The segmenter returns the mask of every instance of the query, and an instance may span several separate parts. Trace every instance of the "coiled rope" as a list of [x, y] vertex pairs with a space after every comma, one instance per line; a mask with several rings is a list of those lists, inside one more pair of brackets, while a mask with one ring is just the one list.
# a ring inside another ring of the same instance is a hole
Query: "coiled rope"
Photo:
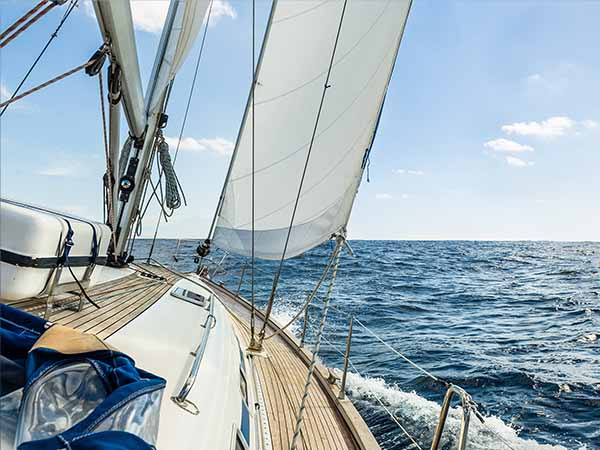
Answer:
[[165, 179], [165, 203], [168, 209], [174, 210], [180, 207], [182, 203], [180, 193], [180, 187], [178, 179], [174, 170], [173, 165], [169, 151], [169, 145], [162, 137], [157, 148], [160, 163]]
[[317, 357], [319, 352], [329, 307], [330, 300], [333, 289], [335, 279], [337, 275], [340, 254], [343, 241], [343, 237], [337, 236], [336, 247], [334, 251], [335, 256], [335, 260], [331, 277], [329, 283], [328, 289], [323, 300], [323, 305], [320, 322], [315, 344], [314, 350], [312, 354], [303, 394], [297, 416], [294, 432], [290, 446], [290, 450], [297, 450], [297, 443], [300, 436], [307, 399], [309, 395], [309, 390], [311, 385]]

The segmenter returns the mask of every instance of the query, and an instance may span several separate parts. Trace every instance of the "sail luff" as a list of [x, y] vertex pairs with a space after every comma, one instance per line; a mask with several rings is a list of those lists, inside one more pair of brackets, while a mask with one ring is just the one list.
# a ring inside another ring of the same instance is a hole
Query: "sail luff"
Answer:
[[113, 55], [121, 69], [122, 101], [123, 106], [130, 130], [137, 138], [143, 135], [146, 123], [142, 86], [131, 9], [129, 0], [93, 0], [93, 4], [100, 29], [103, 36], [110, 43]]
[[[255, 92], [256, 124], [246, 119], [242, 126], [220, 208], [213, 239], [216, 246], [237, 254], [248, 255], [252, 238], [250, 227], [254, 223], [256, 257], [267, 259], [296, 256], [319, 244], [345, 228], [362, 175], [362, 161], [367, 149], [371, 147], [410, 5], [410, 0], [349, 0], [339, 44], [331, 74], [331, 81], [314, 141], [314, 145], [291, 233], [289, 248], [285, 251], [290, 219], [296, 207], [296, 197], [308, 151], [312, 148], [312, 135], [333, 46], [343, 0], [307, 0], [299, 2], [281, 0], [276, 4], [262, 66], [257, 72], [257, 84]], [[256, 131], [256, 165], [253, 171], [249, 162], [251, 125]], [[257, 191], [256, 213], [252, 222], [249, 196], [252, 177]]]

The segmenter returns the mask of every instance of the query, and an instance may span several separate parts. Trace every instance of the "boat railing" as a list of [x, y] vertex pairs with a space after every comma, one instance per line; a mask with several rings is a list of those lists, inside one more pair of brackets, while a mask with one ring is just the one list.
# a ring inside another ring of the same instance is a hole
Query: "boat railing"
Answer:
[[443, 401], [439, 419], [434, 435], [431, 447], [431, 450], [438, 450], [442, 435], [448, 415], [452, 400], [455, 395], [459, 396], [461, 401], [462, 413], [460, 431], [459, 433], [457, 449], [462, 450], [466, 449], [468, 431], [470, 419], [470, 412], [475, 407], [471, 397], [465, 390], [455, 385], [450, 385], [447, 391]]
[[199, 408], [187, 398], [197, 378], [199, 369], [207, 346], [211, 330], [216, 324], [216, 318], [214, 314], [214, 305], [215, 301], [213, 296], [209, 297], [208, 314], [203, 325], [201, 325], [204, 330], [201, 340], [198, 346], [191, 354], [194, 358], [190, 372], [178, 394], [170, 398], [173, 402], [186, 411], [194, 415], [199, 415]]
[[[335, 310], [349, 318], [345, 349], [341, 348], [326, 336], [321, 336], [325, 343], [343, 358], [343, 368], [334, 379], [340, 389], [338, 399], [344, 399], [346, 394], [346, 382], [349, 369], [358, 375], [365, 376], [354, 363], [350, 357], [352, 340], [356, 323], [377, 340], [406, 362], [433, 380], [443, 385], [447, 389], [443, 400], [437, 425], [433, 437], [430, 450], [438, 450], [441, 445], [442, 437], [453, 400], [458, 396], [461, 413], [461, 421], [456, 446], [457, 450], [465, 450], [467, 446], [471, 414], [474, 414], [482, 425], [489, 432], [497, 438], [499, 443], [504, 444], [504, 448], [513, 449], [509, 442], [487, 424], [476, 403], [467, 391], [461, 387], [435, 376], [429, 371], [423, 368], [393, 347], [376, 334], [356, 317], [334, 306]], [[420, 450], [424, 449], [400, 421], [384, 400], [378, 396], [373, 397], [407, 437], [411, 442], [411, 446]], [[300, 339], [303, 344], [306, 340], [306, 333], [308, 329], [314, 330], [306, 313]]]
[[[343, 357], [343, 368], [340, 372], [340, 376], [333, 377], [333, 382], [338, 383], [340, 389], [338, 397], [342, 401], [346, 395], [346, 385], [348, 372], [350, 368], [357, 374], [364, 377], [350, 357], [354, 324], [358, 324], [367, 334], [385, 346], [398, 357], [434, 381], [446, 387], [446, 393], [441, 408], [439, 419], [434, 433], [430, 450], [438, 450], [440, 446], [442, 437], [453, 400], [458, 397], [460, 401], [461, 412], [461, 422], [457, 442], [457, 449], [462, 450], [466, 449], [471, 415], [473, 413], [490, 434], [494, 435], [507, 449], [512, 449], [511, 445], [500, 435], [487, 424], [483, 416], [479, 411], [476, 404], [466, 390], [436, 376], [413, 361], [384, 340], [353, 315], [334, 306], [330, 307], [349, 319], [349, 326], [345, 346], [345, 351], [331, 341], [326, 335], [322, 336], [323, 341]], [[423, 450], [423, 448], [403, 425], [395, 414], [381, 397], [375, 396], [374, 398], [393, 421], [409, 439], [412, 447]], [[302, 329], [300, 336], [300, 347], [305, 345], [308, 329], [313, 329], [309, 319], [309, 306], [304, 309]], [[247, 260], [243, 260], [241, 267], [234, 271], [239, 270], [239, 280], [235, 280], [236, 288], [235, 295], [239, 296], [249, 266]], [[229, 274], [235, 266], [225, 268], [223, 264], [226, 256], [236, 256], [225, 254], [219, 262], [209, 261], [216, 266], [214, 274]], [[254, 267], [257, 272], [267, 272], [262, 269]]]

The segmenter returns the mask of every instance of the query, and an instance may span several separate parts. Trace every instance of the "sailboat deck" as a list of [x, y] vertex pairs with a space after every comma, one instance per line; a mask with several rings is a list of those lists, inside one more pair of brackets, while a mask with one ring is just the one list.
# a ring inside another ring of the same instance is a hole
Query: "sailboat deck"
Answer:
[[[268, 413], [270, 432], [274, 450], [289, 450], [296, 422], [296, 416], [304, 390], [311, 353], [299, 347], [297, 341], [285, 331], [279, 335], [264, 341], [263, 345], [264, 355], [254, 357]], [[338, 400], [339, 389], [336, 385], [328, 382], [329, 370], [318, 364], [309, 393], [298, 448], [308, 450], [340, 450], [351, 449], [380, 450], [379, 446], [362, 418], [348, 399]], [[211, 283], [211, 287], [217, 292], [222, 301], [238, 319], [235, 323], [245, 343], [249, 342], [250, 335], [248, 303], [221, 286]], [[267, 331], [267, 337], [279, 328], [270, 322]], [[262, 325], [262, 315], [258, 312], [256, 328]]]
[[[140, 266], [148, 270], [147, 276], [140, 272], [136, 272], [120, 279], [99, 284], [86, 290], [91, 299], [101, 308], [98, 308], [84, 300], [82, 310], [76, 311], [80, 301], [80, 294], [67, 295], [62, 298], [54, 300], [52, 311], [48, 320], [54, 323], [63, 325], [96, 335], [102, 339], [106, 339], [132, 321], [160, 299], [173, 285], [179, 277], [163, 269], [154, 266], [150, 267]], [[10, 303], [15, 307], [33, 314], [44, 315], [47, 298], [34, 298]]]
[[[102, 339], [108, 338], [140, 315], [158, 301], [180, 278], [162, 267], [139, 265], [140, 271], [117, 280], [97, 285], [87, 290], [89, 296], [99, 305], [100, 310], [84, 300], [82, 311], [76, 311], [79, 301], [79, 295], [70, 295], [55, 301], [50, 321], [96, 335]], [[296, 416], [304, 390], [310, 356], [309, 352], [299, 347], [294, 338], [285, 332], [264, 342], [264, 355], [253, 356], [256, 372], [266, 407], [273, 450], [289, 450], [296, 421]], [[379, 450], [379, 446], [361, 417], [348, 399], [338, 400], [339, 389], [327, 381], [328, 372], [326, 368], [318, 366], [310, 389], [298, 449], [307, 450]], [[249, 339], [249, 307], [246, 301], [230, 292], [225, 288], [208, 280], [204, 280], [217, 294], [224, 305], [232, 315], [242, 341], [247, 343]], [[46, 298], [35, 298], [12, 303], [17, 308], [43, 316], [46, 305]], [[274, 324], [268, 323], [267, 335], [273, 333], [278, 327]], [[257, 318], [257, 327], [262, 325], [260, 313]], [[141, 271], [147, 271], [152, 277], [141, 275]]]

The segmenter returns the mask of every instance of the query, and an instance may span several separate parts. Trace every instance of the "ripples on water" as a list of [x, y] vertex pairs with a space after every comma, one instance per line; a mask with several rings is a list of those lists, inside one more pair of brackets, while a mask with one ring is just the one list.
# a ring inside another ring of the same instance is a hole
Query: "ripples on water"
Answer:
[[[331, 310], [325, 337], [343, 350], [348, 320], [341, 311], [353, 314], [387, 342], [433, 373], [465, 388], [481, 406], [489, 424], [513, 449], [600, 449], [600, 243], [420, 241], [353, 241], [352, 245], [357, 257], [343, 255], [332, 304], [342, 310]], [[353, 400], [385, 450], [405, 449], [409, 442], [377, 403], [379, 397], [412, 433], [423, 448], [429, 448], [444, 390], [400, 360], [359, 327], [355, 327], [351, 359], [363, 375], [349, 377], [349, 387]], [[278, 291], [276, 315], [283, 321], [294, 314], [321, 273], [331, 249], [331, 245], [325, 245], [286, 263]], [[182, 242], [179, 252], [182, 256], [177, 264], [172, 259], [177, 241], [158, 241], [155, 257], [182, 270], [193, 270], [191, 255], [198, 242]], [[509, 449], [473, 418], [470, 431], [469, 449]], [[275, 264], [262, 261], [257, 263], [256, 283], [257, 301], [263, 306], [270, 290]], [[239, 261], [230, 257], [223, 262], [228, 272], [217, 277], [235, 290], [239, 277]], [[342, 367], [342, 356], [327, 343], [322, 348], [321, 357], [329, 367]], [[443, 448], [454, 448], [453, 435], [459, 426], [458, 410], [453, 412]], [[147, 255], [149, 241], [137, 241], [137, 255]], [[315, 322], [319, 313], [317, 305], [310, 312]], [[248, 296], [248, 286], [245, 282], [241, 294]]]

